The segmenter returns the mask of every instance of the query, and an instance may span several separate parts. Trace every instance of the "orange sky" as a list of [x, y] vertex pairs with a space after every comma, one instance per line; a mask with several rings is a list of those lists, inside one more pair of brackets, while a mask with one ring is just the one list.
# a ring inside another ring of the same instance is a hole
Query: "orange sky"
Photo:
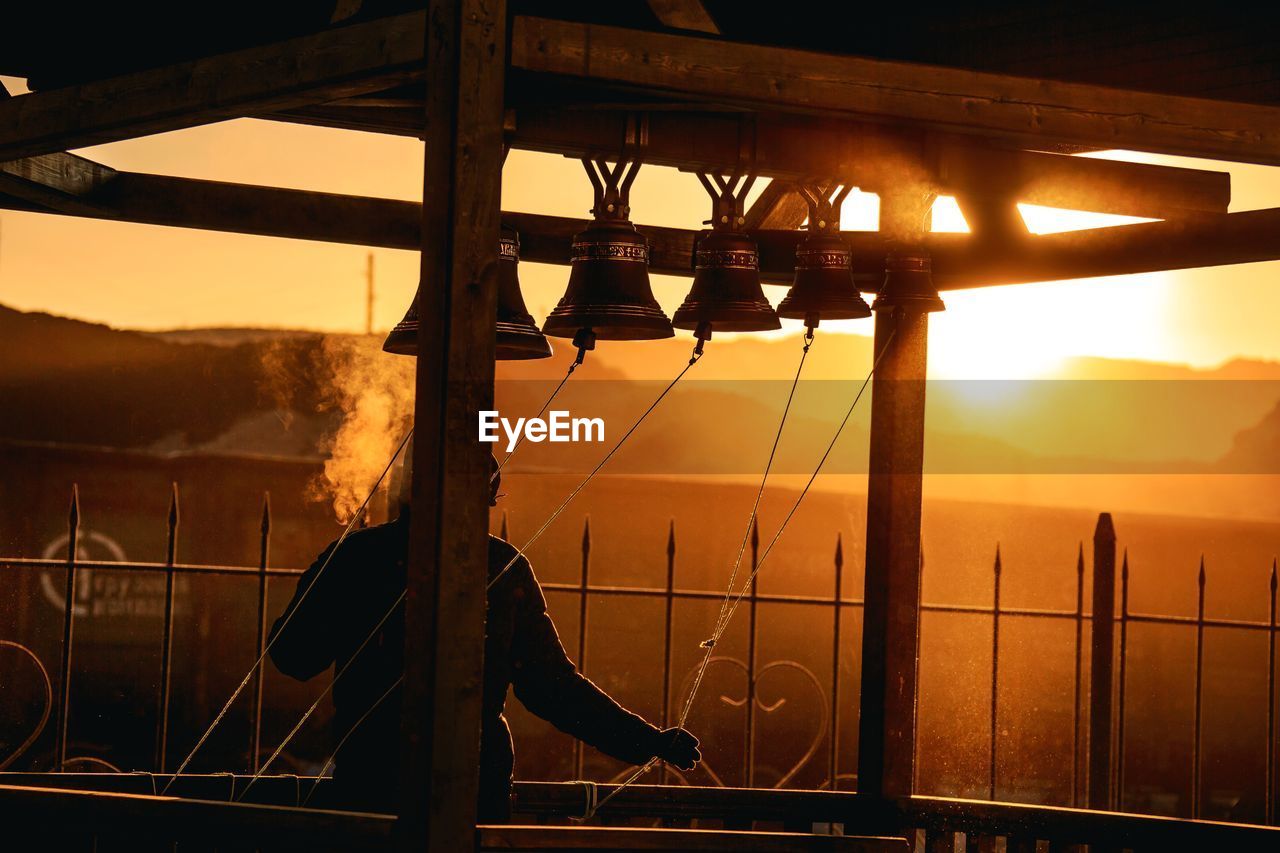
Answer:
[[[0, 215], [0, 302], [24, 310], [42, 310], [125, 327], [152, 329], [202, 325], [274, 326], [353, 331], [363, 328], [365, 248], [9, 212]], [[1015, 286], [947, 296], [948, 311], [932, 320], [931, 362], [936, 374], [950, 376], [1013, 377], [1044, 375], [1063, 357], [1088, 354], [1212, 365], [1240, 355], [1280, 360], [1280, 337], [1274, 329], [1280, 303], [1274, 263], [1074, 282]], [[118, 168], [192, 177], [411, 199], [420, 196], [421, 144], [414, 140], [250, 120], [241, 120], [88, 149], [79, 152]], [[511, 153], [504, 175], [504, 208], [583, 217], [590, 206], [590, 189], [577, 161], [518, 151]], [[638, 222], [699, 228], [709, 203], [693, 175], [650, 166], [641, 173], [632, 193], [633, 218]], [[376, 249], [377, 285], [376, 325], [387, 329], [404, 312], [417, 278], [416, 253]], [[1280, 204], [1280, 169], [1143, 156], [1148, 161], [1231, 170], [1235, 211]], [[566, 274], [565, 268], [524, 264], [520, 270], [531, 312], [543, 316], [559, 297]], [[1024, 211], [1033, 229], [1080, 227], [1106, 219], [1040, 210]], [[874, 228], [876, 197], [859, 194], [846, 205], [845, 227]], [[671, 311], [687, 291], [687, 280], [655, 276], [655, 295]], [[953, 205], [944, 199], [935, 214], [935, 228], [963, 228]], [[851, 332], [870, 333], [870, 320], [842, 324]], [[785, 290], [766, 288], [775, 303]]]

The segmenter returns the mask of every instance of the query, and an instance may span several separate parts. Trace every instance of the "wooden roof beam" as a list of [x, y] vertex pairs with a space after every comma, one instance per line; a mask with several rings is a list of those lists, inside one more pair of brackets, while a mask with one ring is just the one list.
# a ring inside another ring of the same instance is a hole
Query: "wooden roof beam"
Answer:
[[290, 40], [80, 85], [0, 100], [0, 161], [88, 146], [260, 113], [287, 109], [387, 89], [422, 76], [425, 35], [425, 14], [411, 13], [330, 30]]
[[[1230, 197], [1230, 174], [1221, 172], [1087, 158], [1052, 153], [997, 148], [960, 135], [931, 134], [852, 121], [769, 115], [746, 119], [732, 114], [646, 113], [645, 163], [701, 171], [732, 168], [742, 155], [744, 135], [749, 137], [757, 173], [791, 182], [837, 177], [870, 192], [883, 192], [900, 186], [911, 174], [932, 183], [939, 193], [990, 196], [1040, 205], [1164, 219], [1192, 212], [1227, 213]], [[617, 156], [623, 145], [628, 114], [516, 107], [512, 146], [576, 157]]]
[[[420, 246], [421, 205], [416, 202], [227, 183], [114, 171], [79, 156], [52, 155], [57, 162], [4, 164], [0, 172], [7, 184], [0, 208], [30, 211], [34, 205], [22, 197], [44, 192], [46, 199], [72, 199], [73, 204], [45, 205], [49, 210], [76, 216], [257, 235], [413, 250]], [[991, 243], [967, 234], [930, 234], [924, 243], [932, 254], [937, 284], [944, 290], [1275, 260], [1280, 260], [1280, 208], [1008, 239], [993, 252]], [[502, 219], [520, 230], [523, 260], [567, 265], [572, 236], [587, 225], [584, 220], [506, 211]], [[640, 224], [640, 229], [651, 243], [651, 270], [661, 274], [688, 275], [696, 231]], [[752, 232], [759, 245], [762, 277], [770, 283], [790, 284], [796, 244], [805, 237], [802, 231], [765, 229]], [[854, 271], [864, 291], [877, 290], [888, 245], [883, 232], [844, 232], [852, 248]]]
[[511, 63], [519, 69], [759, 109], [856, 117], [1009, 140], [1027, 146], [1063, 143], [1105, 148], [1120, 148], [1280, 166], [1280, 108], [1124, 90], [1094, 85], [1009, 76], [955, 68], [752, 45], [689, 36], [518, 16], [513, 23]]
[[[762, 175], [792, 181], [840, 177], [868, 191], [879, 191], [902, 181], [902, 162], [927, 163], [939, 191], [950, 194], [985, 195], [1012, 193], [1012, 200], [1040, 205], [1166, 219], [1192, 211], [1227, 213], [1230, 197], [1230, 175], [1222, 172], [1077, 157], [1054, 153], [998, 148], [970, 137], [953, 134], [929, 134], [862, 122], [795, 116], [752, 116], [757, 171]], [[740, 137], [743, 119], [731, 113], [647, 112], [646, 163], [702, 171], [731, 168], [741, 153]], [[517, 148], [581, 157], [618, 156], [624, 136], [627, 113], [565, 109], [517, 102], [511, 144]], [[421, 136], [422, 109], [363, 106], [357, 98], [349, 103], [315, 105], [277, 114], [271, 118], [323, 126]]]

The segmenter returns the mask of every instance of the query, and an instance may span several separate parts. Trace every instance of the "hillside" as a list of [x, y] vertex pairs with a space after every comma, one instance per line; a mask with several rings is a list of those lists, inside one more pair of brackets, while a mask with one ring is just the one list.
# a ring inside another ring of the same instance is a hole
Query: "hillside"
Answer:
[[[334, 480], [352, 480], [349, 492], [382, 467], [411, 410], [412, 361], [380, 354], [376, 338], [255, 329], [204, 329], [141, 333], [0, 306], [0, 438], [165, 451], [210, 450], [327, 459]], [[990, 500], [1093, 503], [1081, 477], [1062, 479], [1061, 474], [1106, 476], [1132, 506], [1153, 510], [1271, 518], [1280, 511], [1274, 480], [1280, 469], [1280, 364], [1239, 360], [1208, 371], [1177, 365], [1091, 358], [1073, 360], [1063, 367], [1064, 380], [1008, 382], [931, 381], [926, 464], [948, 496], [964, 496], [955, 474], [985, 477], [974, 496]], [[767, 455], [798, 360], [799, 340], [739, 336], [712, 340], [698, 365], [610, 465], [612, 473], [678, 477], [714, 475], [756, 478]], [[667, 341], [599, 344], [562, 392], [556, 407], [606, 420], [610, 446], [686, 362], [691, 342], [683, 337]], [[835, 334], [819, 337], [810, 353], [774, 469], [779, 476], [809, 474], [870, 364], [869, 338]], [[555, 341], [555, 358], [498, 365], [498, 409], [526, 416], [539, 408], [574, 357], [568, 342]], [[588, 471], [604, 451], [599, 445], [543, 445], [526, 444], [515, 467], [524, 471]], [[830, 473], [864, 473], [869, 405], [860, 404], [826, 470]], [[1181, 476], [1181, 497], [1135, 473]], [[1269, 474], [1264, 478], [1195, 479], [1195, 474]]]

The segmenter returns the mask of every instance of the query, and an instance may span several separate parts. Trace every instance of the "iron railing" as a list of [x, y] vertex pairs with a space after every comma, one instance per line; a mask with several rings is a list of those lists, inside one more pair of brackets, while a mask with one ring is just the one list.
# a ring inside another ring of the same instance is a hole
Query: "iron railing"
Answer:
[[[743, 658], [720, 654], [713, 660], [741, 672], [746, 684], [740, 776], [749, 788], [757, 785], [758, 710], [762, 707], [756, 688], [761, 676], [778, 667], [790, 668], [816, 689], [822, 705], [821, 732], [802, 759], [773, 783], [778, 787], [790, 785], [799, 770], [818, 760], [821, 741], [826, 740], [824, 789], [836, 790], [857, 776], [841, 765], [841, 626], [848, 610], [863, 607], [860, 598], [846, 596], [844, 544], [837, 534], [832, 554], [833, 580], [831, 595], [762, 593], [753, 582], [746, 599], [747, 649]], [[271, 515], [269, 500], [262, 503], [258, 566], [217, 566], [178, 563], [179, 499], [176, 486], [170, 499], [164, 563], [83, 561], [77, 558], [77, 539], [82, 527], [77, 494], [73, 491], [68, 518], [68, 550], [66, 559], [0, 559], [0, 571], [65, 571], [65, 593], [56, 705], [52, 716], [55, 735], [54, 768], [68, 766], [68, 727], [75, 634], [77, 581], [85, 569], [163, 574], [165, 580], [156, 733], [153, 772], [170, 770], [168, 757], [175, 607], [175, 577], [189, 574], [256, 579], [255, 658], [265, 650], [269, 578], [297, 577], [302, 570], [269, 566]], [[1130, 676], [1130, 625], [1159, 623], [1195, 631], [1194, 734], [1190, 760], [1193, 794], [1189, 815], [1199, 817], [1202, 811], [1205, 631], [1219, 628], [1263, 633], [1268, 637], [1265, 822], [1275, 823], [1277, 791], [1276, 743], [1277, 735], [1276, 690], [1277, 583], [1274, 562], [1271, 573], [1269, 618], [1265, 621], [1207, 617], [1204, 611], [1208, 572], [1200, 566], [1197, 609], [1195, 617], [1132, 612], [1129, 607], [1130, 565], [1125, 553], [1119, 580], [1118, 644], [1114, 652], [1119, 671], [1115, 690], [1114, 732], [1099, 733], [1116, 742], [1103, 773], [1115, 785], [1108, 798], [1111, 809], [1125, 807], [1126, 693]], [[1094, 681], [1086, 688], [1083, 677], [1084, 625], [1095, 617], [1084, 608], [1085, 560], [1082, 545], [1075, 566], [1075, 606], [1071, 609], [1012, 607], [1002, 600], [1003, 561], [997, 546], [992, 567], [993, 591], [991, 605], [922, 603], [924, 613], [990, 616], [992, 661], [989, 695], [988, 757], [990, 768], [988, 796], [999, 797], [1001, 622], [1013, 616], [1069, 622], [1074, 628], [1071, 806], [1084, 803], [1086, 787], [1082, 763], [1083, 747], [1090, 734], [1081, 704], [1087, 688], [1093, 704], [1112, 702], [1112, 686]], [[677, 536], [674, 520], [668, 525], [663, 585], [652, 587], [604, 585], [592, 581], [592, 538], [589, 519], [584, 522], [578, 583], [543, 583], [546, 591], [577, 596], [577, 661], [586, 669], [590, 662], [591, 598], [596, 596], [658, 600], [663, 604], [662, 724], [671, 725], [671, 709], [682, 688], [673, 675], [673, 635], [677, 601], [719, 601], [722, 592], [676, 587]], [[799, 661], [760, 659], [760, 608], [780, 604], [819, 605], [830, 609], [832, 660], [828, 682]], [[264, 703], [263, 674], [260, 667], [253, 678], [249, 751], [251, 770], [258, 771]], [[1094, 566], [1114, 565], [1115, 539], [1095, 541]], [[577, 779], [584, 777], [584, 756], [580, 745], [574, 748], [572, 770]], [[758, 530], [753, 529], [749, 545], [750, 568], [758, 566]], [[671, 770], [663, 770], [662, 782], [687, 781]], [[1108, 578], [1095, 576], [1094, 585], [1108, 583]], [[1095, 645], [1103, 631], [1090, 631]]]

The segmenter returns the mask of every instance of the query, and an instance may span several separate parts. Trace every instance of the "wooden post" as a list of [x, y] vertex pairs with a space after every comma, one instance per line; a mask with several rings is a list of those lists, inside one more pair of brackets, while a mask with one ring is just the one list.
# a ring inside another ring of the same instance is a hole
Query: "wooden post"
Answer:
[[[873, 797], [898, 797], [912, 794], [915, 758], [915, 723], [921, 560], [921, 514], [928, 314], [900, 306], [875, 313], [875, 352], [879, 360], [872, 386], [865, 581], [858, 767], [858, 792]], [[882, 197], [881, 227], [893, 240], [917, 243], [924, 233], [933, 193], [907, 190]]]
[[1113, 660], [1116, 536], [1110, 513], [1100, 513], [1094, 535], [1090, 704], [1089, 731], [1088, 804], [1091, 809], [1112, 809], [1112, 728]]
[[405, 676], [402, 722], [402, 776], [399, 833], [400, 849], [415, 851], [474, 851], [487, 565], [489, 450], [475, 439], [477, 410], [493, 408], [497, 253], [502, 155], [503, 87], [506, 13], [504, 0], [430, 0], [428, 9], [425, 192], [434, 202], [423, 207], [421, 281], [417, 305], [420, 321], [416, 384], [411, 521], [406, 605]]

